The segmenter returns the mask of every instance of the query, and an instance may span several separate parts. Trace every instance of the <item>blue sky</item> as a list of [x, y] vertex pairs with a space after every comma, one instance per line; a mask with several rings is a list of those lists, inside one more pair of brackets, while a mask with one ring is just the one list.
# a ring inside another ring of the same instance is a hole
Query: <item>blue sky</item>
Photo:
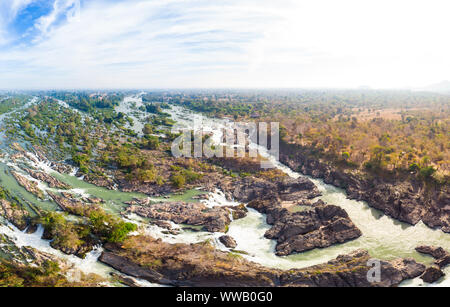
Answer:
[[357, 87], [363, 85], [385, 88], [398, 87], [418, 87], [450, 79], [450, 42], [448, 38], [450, 6], [446, 0], [399, 0], [395, 1], [327, 0], [126, 0], [0, 0], [0, 89], [75, 88], [145, 88], [304, 87]]

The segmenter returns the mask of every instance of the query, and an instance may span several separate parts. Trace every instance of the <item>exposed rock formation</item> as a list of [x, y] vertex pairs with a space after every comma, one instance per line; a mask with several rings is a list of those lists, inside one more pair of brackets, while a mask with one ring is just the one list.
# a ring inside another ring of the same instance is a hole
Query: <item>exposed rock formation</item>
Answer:
[[420, 247], [416, 247], [416, 251], [421, 252], [419, 253], [427, 254], [435, 258], [435, 264], [442, 268], [450, 264], [450, 253], [445, 250], [441, 247], [427, 246], [418, 246]]
[[120, 274], [114, 273], [116, 272], [111, 272], [110, 275], [116, 280], [122, 284], [129, 287], [139, 287], [139, 285], [131, 278]]
[[69, 198], [70, 194], [66, 193], [62, 194], [65, 196], [60, 196], [50, 192], [48, 192], [48, 193], [53, 200], [65, 211], [70, 213], [73, 214], [81, 216], [87, 216], [89, 215], [89, 211], [98, 209], [98, 206], [95, 204], [88, 204], [78, 200], [71, 198]]
[[342, 208], [319, 201], [310, 208], [297, 212], [291, 212], [280, 205], [279, 202], [272, 200], [260, 200], [251, 202], [247, 205], [263, 213], [267, 214], [267, 223], [274, 226], [266, 232], [265, 236], [270, 239], [277, 239], [276, 254], [280, 256], [288, 255], [292, 253], [302, 252], [316, 248], [322, 248], [330, 246], [337, 243], [343, 243], [361, 236], [361, 231], [356, 227]]
[[7, 219], [9, 221], [19, 229], [22, 231], [25, 230], [28, 225], [28, 224], [30, 217], [28, 211], [17, 205], [12, 205], [8, 200], [2, 199], [0, 201], [0, 215]]
[[303, 156], [301, 148], [297, 146], [282, 144], [281, 148], [280, 161], [287, 165], [294, 170], [297, 170], [304, 174], [309, 175], [315, 178], [322, 178], [324, 182], [345, 189], [350, 199], [367, 201], [369, 205], [384, 212], [395, 219], [415, 225], [421, 220], [427, 225], [432, 228], [440, 228], [445, 232], [450, 232], [450, 190], [448, 185], [441, 185], [430, 188], [426, 188], [423, 183], [411, 177], [403, 178], [394, 175], [389, 177], [369, 176], [364, 177], [360, 174], [338, 170], [325, 163]]
[[34, 195], [39, 198], [44, 199], [44, 195], [43, 191], [38, 188], [38, 184], [36, 182], [29, 180], [15, 171], [12, 171], [11, 173], [19, 184], [26, 189], [26, 190]]
[[[85, 175], [83, 180], [87, 182], [95, 185], [99, 187], [103, 187], [108, 189], [111, 190], [115, 190], [117, 185], [116, 184], [113, 179], [110, 178], [105, 176], [99, 176], [93, 173], [92, 173]], [[77, 174], [78, 177], [84, 174]], [[126, 192], [125, 190], [122, 191]]]
[[63, 244], [61, 244], [56, 240], [52, 240], [50, 243], [51, 247], [60, 251], [68, 255], [75, 255], [81, 258], [84, 258], [86, 254], [92, 251], [94, 247], [94, 246], [93, 242], [84, 243], [84, 244], [71, 247]]
[[271, 181], [260, 178], [251, 177], [247, 177], [240, 180], [229, 182], [225, 181], [218, 184], [220, 188], [230, 199], [235, 199], [241, 202], [249, 202], [255, 199], [274, 197], [278, 197], [284, 200], [294, 200], [311, 199], [320, 195], [320, 193], [315, 185], [309, 179], [302, 177], [295, 179], [287, 177], [275, 181]]
[[439, 267], [435, 266], [432, 266], [427, 268], [420, 278], [426, 282], [429, 283], [433, 283], [437, 281], [442, 277], [445, 275]]
[[157, 283], [178, 286], [213, 286], [220, 287], [237, 286], [241, 287], [252, 286], [284, 286], [333, 287], [337, 286], [352, 287], [382, 286], [387, 287], [397, 285], [404, 280], [417, 277], [424, 272], [425, 267], [411, 259], [399, 259], [389, 262], [381, 261], [381, 282], [370, 282], [367, 277], [372, 266], [368, 265], [368, 261], [371, 257], [366, 250], [358, 250], [347, 255], [340, 256], [327, 263], [303, 269], [293, 269], [286, 271], [268, 268], [246, 260], [238, 255], [217, 250], [207, 243], [189, 244], [169, 244], [149, 237], [139, 236], [130, 238], [122, 244], [107, 244], [99, 260], [127, 275]]
[[71, 187], [50, 175], [46, 173], [38, 171], [34, 171], [30, 169], [27, 169], [27, 172], [34, 178], [41, 181], [46, 182], [49, 186], [51, 188], [65, 189], [69, 189]]
[[227, 227], [231, 223], [230, 212], [227, 208], [221, 207], [208, 208], [205, 204], [201, 203], [169, 202], [163, 202], [149, 205], [147, 206], [139, 206], [133, 205], [127, 208], [127, 212], [137, 214], [144, 217], [160, 220], [168, 220], [178, 224], [186, 224], [196, 226], [203, 226], [205, 230], [212, 232], [225, 232]]
[[226, 235], [219, 237], [219, 241], [223, 244], [228, 248], [235, 248], [237, 245], [236, 241], [230, 236]]
[[[317, 197], [320, 193], [312, 181], [304, 177], [296, 179], [287, 177], [274, 181], [265, 180], [260, 178], [247, 177], [233, 183], [223, 182], [221, 186], [227, 196], [243, 202], [249, 202], [248, 207], [254, 208], [261, 213], [267, 214], [267, 223], [274, 226], [264, 235], [268, 238], [277, 240], [276, 254], [282, 256], [317, 248], [322, 248], [339, 243], [343, 243], [361, 236], [361, 232], [352, 222], [345, 211], [339, 207], [332, 205], [327, 205], [321, 201], [312, 205], [308, 200]], [[292, 213], [281, 204], [288, 201], [292, 205], [304, 205], [306, 201], [313, 208], [300, 212]]]
[[232, 214], [233, 220], [237, 220], [243, 218], [247, 216], [248, 210], [244, 204], [240, 204], [240, 205], [232, 207], [228, 206], [229, 209], [232, 210]]

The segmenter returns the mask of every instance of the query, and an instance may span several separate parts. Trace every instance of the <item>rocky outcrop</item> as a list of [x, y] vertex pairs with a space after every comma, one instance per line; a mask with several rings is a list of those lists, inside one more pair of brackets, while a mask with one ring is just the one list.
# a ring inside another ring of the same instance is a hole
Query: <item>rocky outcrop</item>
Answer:
[[94, 197], [86, 197], [81, 199], [84, 200], [82, 201], [92, 204], [101, 204], [105, 202], [100, 198]]
[[177, 190], [169, 184], [161, 185], [152, 184], [152, 183], [133, 182], [123, 179], [118, 181], [118, 186], [119, 190], [125, 192], [129, 192], [142, 193], [150, 196], [157, 197], [173, 193]]
[[219, 241], [226, 247], [229, 248], [234, 249], [237, 245], [236, 241], [230, 236], [226, 235], [219, 237]]
[[[320, 201], [314, 204], [307, 200], [320, 196], [320, 193], [312, 181], [304, 177], [295, 178], [284, 177], [273, 181], [252, 177], [248, 177], [232, 182], [221, 182], [220, 187], [229, 198], [244, 202], [249, 202], [247, 206], [267, 215], [267, 223], [274, 226], [264, 235], [268, 238], [277, 240], [276, 254], [280, 256], [307, 251], [316, 248], [322, 248], [355, 239], [361, 236], [361, 231], [356, 227], [343, 209], [333, 205], [327, 205]], [[301, 212], [291, 212], [282, 205], [288, 201], [291, 206], [308, 204], [311, 208]]]
[[49, 196], [56, 202], [61, 209], [69, 213], [80, 216], [89, 216], [89, 212], [93, 210], [98, 210], [98, 205], [94, 204], [89, 204], [70, 197], [70, 194], [66, 193], [62, 196], [49, 192], [48, 191]]
[[248, 210], [244, 204], [239, 204], [241, 205], [230, 207], [231, 206], [226, 207], [230, 209], [231, 211], [232, 209], [232, 214], [233, 220], [236, 220], [241, 219], [247, 216]]
[[161, 232], [167, 234], [177, 235], [180, 233], [180, 229], [179, 228], [175, 228], [173, 227], [171, 222], [169, 221], [152, 219], [150, 221], [149, 219], [149, 224], [155, 225], [161, 228], [166, 229]]
[[431, 228], [439, 228], [446, 232], [450, 232], [450, 190], [448, 185], [432, 186], [427, 186], [422, 182], [410, 176], [395, 175], [382, 177], [347, 171], [342, 171], [316, 159], [304, 157], [301, 147], [288, 144], [281, 145], [280, 161], [295, 170], [315, 178], [321, 178], [326, 183], [345, 189], [350, 199], [366, 201], [369, 205], [400, 221], [415, 225], [421, 220]]
[[437, 281], [442, 277], [445, 275], [439, 267], [435, 266], [430, 266], [432, 267], [428, 267], [425, 271], [420, 277], [422, 280], [428, 283], [433, 283]]
[[64, 244], [57, 240], [53, 240], [50, 242], [50, 246], [55, 249], [59, 250], [65, 254], [70, 255], [74, 255], [78, 257], [83, 258], [87, 255], [86, 254], [92, 251], [94, 247], [94, 243], [92, 242], [86, 242], [80, 245], [72, 246], [68, 246]]
[[129, 277], [120, 274], [114, 273], [116, 272], [111, 272], [110, 275], [113, 279], [126, 286], [131, 287], [139, 287], [139, 284], [133, 279]]
[[171, 244], [145, 236], [130, 237], [124, 244], [106, 244], [105, 249], [99, 260], [124, 274], [156, 283], [176, 286], [217, 287], [281, 286], [326, 287], [358, 287], [381, 286], [386, 287], [395, 286], [407, 279], [411, 279], [420, 276], [425, 270], [425, 266], [417, 263], [412, 259], [398, 259], [388, 262], [380, 260], [380, 280], [369, 281], [368, 276], [372, 267], [368, 262], [371, 258], [367, 251], [359, 250], [349, 254], [340, 256], [333, 260], [323, 264], [301, 269], [283, 270], [268, 268], [244, 259], [236, 254], [216, 250], [208, 242], [193, 244]]
[[418, 246], [420, 247], [416, 247], [416, 251], [421, 252], [419, 253], [427, 254], [435, 258], [435, 264], [441, 268], [443, 268], [448, 265], [450, 264], [450, 253], [445, 250], [441, 247], [429, 246]]
[[219, 184], [219, 188], [226, 194], [229, 199], [234, 199], [246, 203], [256, 199], [275, 197], [285, 200], [292, 200], [311, 199], [321, 195], [315, 184], [308, 179], [303, 177], [297, 179], [286, 177], [275, 181], [271, 181], [255, 177], [247, 177], [242, 179], [230, 182], [224, 181]]
[[163, 202], [144, 206], [140, 206], [132, 205], [126, 209], [128, 213], [134, 213], [143, 217], [160, 220], [172, 221], [177, 224], [184, 224], [196, 226], [202, 226], [206, 231], [213, 232], [225, 232], [231, 221], [230, 216], [230, 212], [227, 208], [221, 207], [208, 208], [205, 204], [201, 203], [169, 202]]
[[70, 174], [73, 170], [73, 168], [67, 164], [58, 162], [50, 162], [50, 168], [51, 168], [61, 174]]
[[34, 171], [30, 169], [27, 169], [27, 171], [30, 175], [32, 177], [38, 180], [45, 182], [49, 185], [50, 188], [67, 189], [71, 187], [50, 175], [46, 173], [38, 171]]
[[[91, 173], [86, 175], [77, 173], [76, 175], [79, 177], [83, 175], [84, 175], [83, 180], [87, 182], [97, 186], [106, 188], [110, 190], [115, 190], [117, 189], [117, 185], [114, 181], [114, 180], [108, 177], [104, 176], [99, 176], [95, 174]], [[126, 192], [125, 189], [124, 192]]]
[[0, 215], [9, 221], [19, 229], [22, 231], [25, 230], [29, 223], [30, 217], [29, 213], [19, 205], [15, 204], [14, 206], [10, 201], [4, 199], [0, 199]]
[[321, 201], [316, 202], [313, 206], [302, 211], [295, 212], [291, 212], [280, 205], [279, 201], [269, 200], [257, 200], [249, 203], [248, 206], [258, 211], [267, 215], [267, 223], [274, 226], [265, 233], [265, 237], [277, 240], [276, 254], [282, 256], [302, 252], [316, 248], [324, 248], [339, 243], [343, 243], [357, 238], [361, 236], [361, 232], [353, 223], [346, 212], [342, 208], [332, 205], [326, 204]]
[[26, 263], [32, 263], [35, 267], [39, 267], [44, 266], [49, 262], [57, 263], [60, 269], [64, 271], [72, 267], [70, 264], [61, 258], [56, 256], [36, 249], [32, 247], [22, 246], [17, 252], [17, 254], [20, 255], [13, 260], [18, 264], [21, 265], [25, 262]]
[[11, 171], [12, 174], [16, 180], [23, 188], [37, 197], [41, 199], [44, 199], [44, 195], [43, 191], [38, 188], [38, 184], [36, 182], [29, 180], [15, 171]]

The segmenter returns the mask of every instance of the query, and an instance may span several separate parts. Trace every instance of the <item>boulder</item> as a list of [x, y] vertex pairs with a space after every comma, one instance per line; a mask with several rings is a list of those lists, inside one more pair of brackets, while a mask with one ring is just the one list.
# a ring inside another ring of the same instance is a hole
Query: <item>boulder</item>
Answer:
[[171, 221], [177, 224], [184, 224], [196, 226], [203, 226], [206, 231], [213, 232], [225, 232], [231, 221], [230, 216], [230, 212], [227, 208], [221, 207], [208, 208], [205, 204], [201, 203], [171, 202], [163, 202], [154, 204], [146, 206], [132, 205], [127, 208], [127, 213], [134, 213], [143, 217], [159, 220]]
[[237, 245], [236, 241], [230, 236], [226, 235], [219, 237], [219, 241], [223, 244], [228, 248], [232, 248], [232, 249], [236, 247]]
[[267, 223], [273, 226], [265, 233], [265, 237], [277, 240], [276, 254], [282, 256], [307, 251], [316, 248], [324, 248], [339, 243], [343, 243], [357, 238], [361, 236], [361, 232], [353, 223], [346, 212], [342, 208], [319, 201], [302, 211], [296, 212], [291, 212], [280, 205], [277, 201], [266, 200], [264, 201], [253, 201], [248, 204], [249, 207], [253, 208], [262, 213], [267, 214]]
[[420, 276], [421, 279], [428, 283], [433, 283], [437, 281], [442, 277], [445, 275], [439, 267], [435, 266], [431, 266], [431, 267], [426, 268], [425, 272]]
[[419, 253], [427, 254], [435, 258], [435, 264], [439, 266], [439, 268], [443, 268], [449, 264], [450, 264], [450, 253], [445, 250], [441, 247], [429, 246], [418, 246], [420, 247], [416, 247], [416, 251], [421, 252]]
[[439, 259], [444, 257], [449, 254], [441, 247], [429, 246], [419, 246], [414, 249], [418, 252], [429, 255], [436, 259]]

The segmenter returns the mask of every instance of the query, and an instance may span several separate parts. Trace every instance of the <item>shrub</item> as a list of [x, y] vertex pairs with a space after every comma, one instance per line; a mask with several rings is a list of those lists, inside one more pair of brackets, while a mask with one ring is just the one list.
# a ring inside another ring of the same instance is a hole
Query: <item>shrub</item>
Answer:
[[348, 152], [344, 152], [342, 153], [342, 157], [344, 160], [348, 160], [350, 158], [350, 154]]
[[172, 184], [176, 187], [179, 188], [181, 188], [185, 186], [186, 182], [186, 178], [181, 174], [174, 174], [176, 175], [172, 175], [170, 179]]
[[156, 177], [156, 171], [152, 169], [148, 170], [139, 170], [138, 173], [138, 180], [142, 182], [151, 182], [155, 181]]
[[409, 171], [413, 172], [417, 172], [420, 168], [418, 164], [416, 163], [412, 163], [408, 168]]
[[129, 233], [137, 230], [137, 225], [130, 223], [122, 221], [112, 226], [112, 230], [111, 230], [107, 240], [110, 242], [116, 243], [123, 242]]
[[431, 177], [436, 171], [432, 166], [428, 166], [430, 167], [425, 167], [421, 168], [419, 172], [421, 177], [427, 178]]
[[144, 147], [147, 149], [154, 150], [158, 149], [160, 145], [159, 138], [155, 136], [148, 136], [147, 135], [146, 140], [144, 143]]
[[98, 210], [90, 213], [89, 219], [91, 228], [91, 231], [101, 237], [101, 239], [110, 242], [118, 243], [123, 241], [129, 233], [136, 230], [137, 226], [132, 223], [128, 223], [118, 219], [102, 210]]

